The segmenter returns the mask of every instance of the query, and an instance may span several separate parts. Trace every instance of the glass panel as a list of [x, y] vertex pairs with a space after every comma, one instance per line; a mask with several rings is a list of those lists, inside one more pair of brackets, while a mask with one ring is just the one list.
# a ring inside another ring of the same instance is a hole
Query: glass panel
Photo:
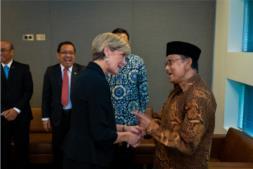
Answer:
[[243, 23], [244, 21], [243, 28], [243, 38], [242, 51], [247, 52], [253, 52], [253, 0], [244, 0], [244, 18]]
[[244, 89], [244, 85], [241, 83], [228, 79], [226, 86], [225, 106], [225, 110], [224, 117], [225, 115], [224, 122], [224, 127], [227, 129], [231, 127], [235, 127], [242, 128], [243, 126], [243, 109]]
[[243, 130], [250, 135], [253, 136], [253, 86], [245, 85], [245, 92], [244, 109], [243, 126]]

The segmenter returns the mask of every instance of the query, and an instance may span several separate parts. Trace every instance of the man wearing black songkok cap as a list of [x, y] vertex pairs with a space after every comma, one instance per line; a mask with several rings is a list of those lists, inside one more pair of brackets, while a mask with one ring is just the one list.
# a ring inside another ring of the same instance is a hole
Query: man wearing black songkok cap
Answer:
[[196, 46], [189, 43], [177, 41], [167, 42], [166, 60], [165, 69], [170, 81], [175, 87], [164, 104], [160, 114], [162, 116], [157, 119], [151, 119], [140, 113], [135, 113], [138, 118], [139, 118], [140, 124], [156, 141], [156, 150], [154, 164], [154, 169], [166, 169], [170, 168], [175, 169], [207, 169], [208, 167], [207, 162], [214, 128], [216, 105], [215, 99], [213, 95], [197, 72], [198, 68], [198, 61], [201, 50]]

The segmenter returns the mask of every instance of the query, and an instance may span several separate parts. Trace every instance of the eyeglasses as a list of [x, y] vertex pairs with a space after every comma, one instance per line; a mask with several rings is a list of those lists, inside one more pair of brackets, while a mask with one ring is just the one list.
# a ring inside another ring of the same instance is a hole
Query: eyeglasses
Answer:
[[8, 52], [12, 50], [12, 49], [1, 48], [1, 52], [3, 53], [4, 52]]
[[172, 65], [177, 61], [180, 60], [184, 60], [184, 58], [176, 58], [174, 59], [167, 59], [165, 65], [166, 66], [167, 65], [171, 66]]
[[75, 52], [69, 51], [62, 51], [58, 53], [61, 53], [59, 54], [66, 55], [75, 55]]

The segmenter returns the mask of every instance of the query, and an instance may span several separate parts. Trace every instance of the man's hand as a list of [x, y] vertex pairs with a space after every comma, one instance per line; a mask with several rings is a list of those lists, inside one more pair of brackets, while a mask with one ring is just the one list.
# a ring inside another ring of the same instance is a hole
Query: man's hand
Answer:
[[46, 121], [42, 121], [43, 125], [43, 127], [45, 130], [45, 131], [49, 132], [51, 129], [51, 125], [50, 120], [44, 120]]
[[5, 117], [6, 120], [11, 121], [15, 120], [18, 115], [18, 113], [15, 109], [11, 108], [11, 109], [6, 110], [1, 113], [1, 115]]
[[146, 129], [149, 125], [151, 121], [151, 119], [149, 117], [142, 113], [138, 112], [134, 112], [134, 114], [138, 119], [140, 123], [139, 124], [140, 127], [144, 129]]

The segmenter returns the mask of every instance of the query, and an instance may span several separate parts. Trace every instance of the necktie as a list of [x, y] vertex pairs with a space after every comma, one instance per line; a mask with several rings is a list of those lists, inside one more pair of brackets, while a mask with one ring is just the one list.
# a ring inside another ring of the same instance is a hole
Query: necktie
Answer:
[[69, 92], [69, 84], [68, 69], [66, 68], [64, 68], [64, 72], [63, 76], [62, 87], [61, 102], [64, 107], [68, 104]]
[[4, 67], [4, 71], [6, 79], [8, 79], [9, 73], [9, 69], [10, 69], [6, 64]]

